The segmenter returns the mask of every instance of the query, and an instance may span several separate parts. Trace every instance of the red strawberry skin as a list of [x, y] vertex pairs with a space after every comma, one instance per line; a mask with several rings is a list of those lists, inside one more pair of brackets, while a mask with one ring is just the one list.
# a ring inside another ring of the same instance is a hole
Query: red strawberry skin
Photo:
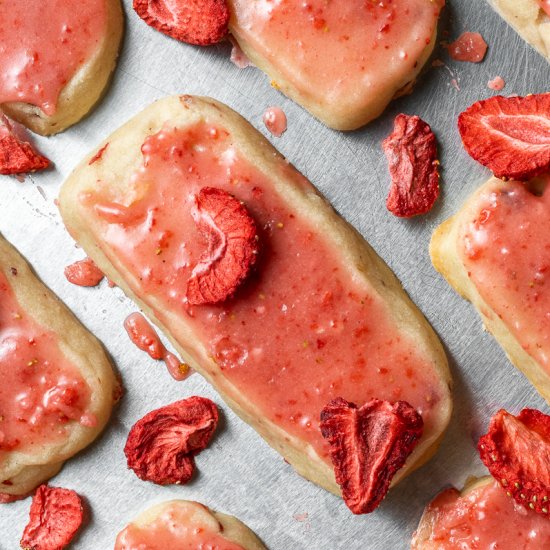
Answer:
[[193, 305], [213, 304], [223, 302], [235, 293], [237, 289], [247, 277], [256, 260], [259, 250], [256, 224], [245, 206], [234, 197], [222, 189], [206, 187], [201, 189], [195, 199], [196, 203], [193, 215], [198, 230], [207, 242], [207, 248], [194, 268], [187, 285], [186, 296], [189, 303]]
[[47, 158], [36, 152], [32, 145], [28, 142], [21, 139], [16, 135], [10, 121], [0, 113], [0, 174], [5, 175], [12, 175], [38, 171], [49, 167], [51, 163]]
[[219, 42], [225, 38], [228, 32], [228, 25], [230, 15], [226, 0], [134, 0], [133, 7], [136, 12], [148, 25], [173, 38], [191, 44], [203, 46], [211, 45]]
[[499, 178], [526, 181], [550, 170], [550, 93], [521, 97], [509, 97], [497, 96], [475, 103], [458, 116], [458, 126], [464, 147], [470, 156], [493, 171], [494, 175]]
[[550, 500], [550, 416], [534, 409], [525, 409], [516, 417], [503, 410], [499, 410], [491, 419], [488, 433], [480, 438], [478, 448], [482, 460], [489, 470], [491, 474], [517, 503], [549, 518]]
[[387, 209], [396, 216], [406, 218], [427, 213], [431, 210], [439, 195], [439, 165], [436, 138], [429, 125], [417, 116], [411, 116], [404, 114], [400, 114], [395, 118], [393, 131], [384, 141], [382, 146], [386, 156], [392, 183], [386, 202]]
[[376, 509], [387, 493], [392, 479], [397, 471], [402, 468], [406, 460], [417, 444], [423, 433], [423, 420], [419, 413], [405, 401], [399, 401], [395, 403], [373, 399], [360, 408], [342, 398], [336, 398], [325, 407], [321, 414], [321, 433], [330, 445], [330, 454], [334, 467], [336, 479], [342, 490], [343, 497], [347, 505], [354, 514], [362, 514], [369, 513]]

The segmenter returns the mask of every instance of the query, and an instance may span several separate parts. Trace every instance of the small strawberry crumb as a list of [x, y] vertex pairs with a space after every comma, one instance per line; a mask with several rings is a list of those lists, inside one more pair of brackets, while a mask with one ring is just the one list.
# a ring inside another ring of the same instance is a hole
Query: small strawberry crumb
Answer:
[[306, 513], [294, 514], [293, 517], [296, 521], [301, 522], [303, 522], [307, 520], [309, 516], [307, 512]]

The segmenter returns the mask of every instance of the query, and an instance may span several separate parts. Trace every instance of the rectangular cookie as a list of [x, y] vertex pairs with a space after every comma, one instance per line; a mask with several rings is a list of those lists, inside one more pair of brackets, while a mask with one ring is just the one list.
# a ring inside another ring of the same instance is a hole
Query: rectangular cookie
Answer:
[[[424, 436], [396, 480], [420, 465], [434, 452], [451, 415], [450, 378], [444, 351], [430, 326], [405, 294], [398, 280], [360, 235], [336, 213], [318, 191], [247, 122], [231, 109], [209, 98], [184, 96], [161, 99], [132, 119], [83, 160], [63, 186], [59, 198], [60, 212], [69, 231], [106, 275], [124, 290], [170, 338], [182, 357], [213, 384], [228, 404], [304, 476], [339, 495], [327, 447], [319, 429], [321, 409], [337, 396], [361, 405], [375, 397], [392, 401], [406, 400], [424, 416]], [[248, 248], [242, 219], [246, 210], [254, 220], [258, 231], [257, 257], [253, 270], [230, 297], [215, 304], [194, 305], [188, 294], [197, 273], [209, 274], [212, 293], [238, 279]], [[237, 197], [217, 212], [198, 210], [198, 201], [207, 188], [221, 195]], [[210, 239], [205, 238], [205, 226], [210, 228]]]

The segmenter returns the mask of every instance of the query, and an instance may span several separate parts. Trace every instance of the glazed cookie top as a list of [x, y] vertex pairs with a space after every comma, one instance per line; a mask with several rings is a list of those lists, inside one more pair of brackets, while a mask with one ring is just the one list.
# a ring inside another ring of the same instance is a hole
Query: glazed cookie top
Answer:
[[56, 111], [58, 97], [61, 91], [102, 42], [107, 25], [107, 12], [105, 0], [91, 0], [79, 4], [76, 10], [74, 3], [68, 0], [46, 0], [42, 2], [30, 2], [23, 0], [14, 0], [10, 2], [0, 2], [0, 104], [8, 102], [23, 102], [37, 106], [47, 115], [53, 115]]
[[84, 426], [95, 426], [97, 421], [94, 415], [87, 412], [90, 401], [90, 389], [76, 367], [61, 352], [56, 335], [32, 319], [21, 307], [5, 275], [0, 270], [0, 381], [0, 464], [6, 451], [31, 452], [46, 444], [63, 442], [68, 435], [68, 424], [75, 420]]
[[329, 102], [364, 94], [375, 94], [395, 81], [400, 81], [417, 63], [422, 53], [432, 40], [444, 0], [392, 0], [388, 2], [367, 2], [360, 0], [341, 2], [327, 2], [323, 0], [270, 2], [266, 1], [231, 0], [234, 16], [233, 25], [239, 25], [238, 35], [243, 38], [261, 55], [276, 67], [280, 74], [306, 96], [319, 96], [322, 101]]

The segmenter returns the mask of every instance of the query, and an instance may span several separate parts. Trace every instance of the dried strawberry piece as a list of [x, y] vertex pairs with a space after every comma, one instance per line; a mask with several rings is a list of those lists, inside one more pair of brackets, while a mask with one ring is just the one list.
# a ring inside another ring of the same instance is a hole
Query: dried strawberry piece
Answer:
[[147, 24], [165, 34], [186, 43], [205, 46], [218, 43], [228, 35], [229, 11], [226, 0], [134, 0], [133, 7], [136, 12]]
[[322, 435], [328, 442], [337, 482], [341, 487], [344, 499], [347, 505], [354, 514], [362, 514], [371, 512], [376, 509], [388, 491], [391, 480], [395, 474], [403, 465], [417, 444], [423, 432], [423, 420], [419, 413], [405, 401], [399, 401], [395, 403], [373, 399], [360, 408], [342, 398], [336, 398], [323, 409], [320, 424]]
[[436, 138], [429, 125], [417, 116], [410, 116], [400, 113], [395, 119], [393, 132], [384, 140], [383, 147], [388, 163], [392, 184], [386, 203], [387, 209], [398, 217], [410, 217], [428, 212], [432, 207], [439, 194], [439, 177]]
[[90, 258], [86, 258], [76, 262], [65, 267], [64, 274], [67, 280], [71, 283], [79, 286], [92, 287], [97, 286], [104, 277], [104, 274]]
[[550, 93], [543, 94], [508, 98], [497, 96], [475, 103], [458, 116], [458, 126], [464, 147], [470, 156], [493, 171], [497, 178], [525, 181], [550, 170]]
[[206, 447], [216, 428], [218, 420], [218, 411], [216, 405], [208, 399], [194, 396], [150, 412], [135, 424], [130, 431], [124, 450], [128, 465], [140, 479], [163, 485], [172, 484], [184, 484], [190, 480], [194, 471], [194, 456], [199, 453]]
[[50, 164], [49, 159], [37, 153], [30, 143], [17, 136], [11, 123], [6, 117], [0, 114], [0, 174], [9, 175], [33, 172], [47, 168]]
[[83, 518], [83, 508], [81, 499], [75, 491], [61, 488], [50, 487], [42, 485], [37, 489], [33, 498], [30, 510], [30, 519], [25, 529], [20, 543], [22, 548], [36, 550], [61, 550], [68, 545], [82, 524]]
[[547, 517], [550, 509], [550, 416], [534, 409], [523, 409], [517, 418], [504, 410], [499, 410], [491, 419], [488, 433], [479, 439], [478, 450], [482, 460], [492, 475], [518, 503]]
[[232, 295], [247, 276], [256, 260], [258, 252], [258, 236], [255, 222], [243, 204], [224, 190], [205, 186], [196, 196], [193, 217], [198, 230], [207, 240], [207, 249], [194, 268], [188, 281], [186, 294], [188, 302], [193, 305], [210, 304], [222, 302]]

